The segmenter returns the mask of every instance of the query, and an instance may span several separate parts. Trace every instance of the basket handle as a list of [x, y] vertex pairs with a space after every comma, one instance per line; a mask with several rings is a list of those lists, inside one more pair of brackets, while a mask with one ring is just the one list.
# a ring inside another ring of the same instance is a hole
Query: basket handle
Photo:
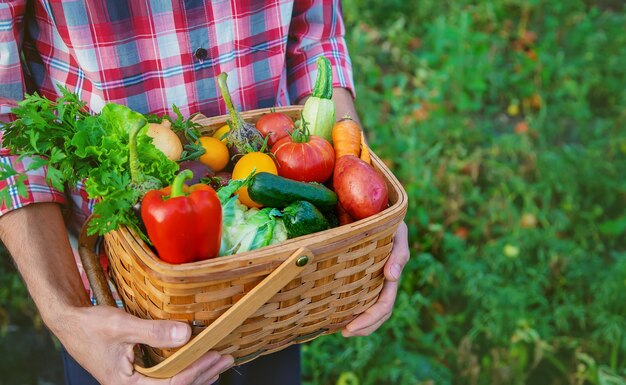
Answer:
[[[168, 378], [177, 374], [215, 346], [248, 318], [299, 274], [313, 260], [313, 254], [309, 249], [302, 247], [294, 252], [277, 268], [199, 334], [169, 357], [157, 365], [148, 368], [135, 364], [135, 370], [147, 376], [157, 378]], [[117, 306], [94, 248], [99, 238], [95, 235], [87, 235], [87, 226], [83, 226], [79, 238], [79, 253], [94, 296], [98, 305]]]
[[147, 376], [157, 378], [168, 378], [175, 375], [194, 362], [204, 354], [217, 345], [223, 338], [227, 336], [291, 281], [311, 262], [313, 255], [308, 249], [302, 247], [298, 249], [290, 256], [275, 270], [271, 273], [236, 303], [188, 343], [162, 362], [150, 368], [135, 365], [135, 370]]

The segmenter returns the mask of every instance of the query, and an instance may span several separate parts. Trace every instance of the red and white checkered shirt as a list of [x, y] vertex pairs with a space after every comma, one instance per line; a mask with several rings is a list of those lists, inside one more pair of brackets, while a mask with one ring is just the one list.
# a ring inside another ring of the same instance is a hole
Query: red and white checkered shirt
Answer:
[[[124, 104], [141, 113], [168, 114], [174, 116], [171, 106], [176, 105], [186, 117], [199, 111], [208, 117], [227, 113], [217, 86], [216, 76], [223, 71], [229, 73], [228, 81], [235, 105], [244, 110], [291, 104], [311, 93], [316, 73], [316, 58], [321, 55], [328, 57], [333, 65], [334, 86], [346, 88], [353, 92], [352, 70], [344, 38], [344, 27], [339, 0], [257, 1], [189, 0], [185, 1], [145, 0], [7, 0], [0, 3], [0, 120], [11, 120], [10, 109], [28, 92], [36, 92], [53, 100], [58, 94], [57, 85], [63, 85], [79, 95], [93, 112], [99, 112], [106, 102]], [[80, 186], [72, 187], [64, 194], [49, 187], [45, 180], [45, 169], [28, 173], [28, 195], [25, 199], [13, 191], [13, 209], [35, 202], [59, 202], [71, 209], [76, 227], [90, 214], [92, 203]], [[0, 162], [10, 164], [19, 172], [25, 168], [2, 148]], [[0, 215], [9, 211], [3, 204]], [[0, 188], [6, 187], [7, 181], [1, 181]]]

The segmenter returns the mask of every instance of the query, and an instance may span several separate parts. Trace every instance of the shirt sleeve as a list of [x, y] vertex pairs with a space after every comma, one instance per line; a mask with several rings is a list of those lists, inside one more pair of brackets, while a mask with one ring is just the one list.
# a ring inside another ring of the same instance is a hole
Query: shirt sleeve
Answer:
[[[0, 2], [0, 85], [0, 121], [9, 122], [12, 118], [11, 109], [16, 106], [17, 102], [23, 99], [25, 90], [25, 79], [20, 58], [21, 49], [23, 38], [23, 25], [26, 6], [26, 0], [11, 0], [4, 2]], [[3, 202], [0, 208], [0, 216], [10, 211], [35, 202], [52, 202], [65, 203], [65, 195], [51, 187], [46, 181], [46, 168], [25, 172], [31, 160], [26, 158], [19, 162], [16, 156], [10, 155], [9, 150], [2, 145], [2, 130], [0, 130], [0, 161], [3, 167], [10, 166], [17, 172], [25, 175], [26, 196], [21, 196], [18, 192], [16, 184], [17, 176], [0, 181], [0, 190], [8, 187], [11, 198], [10, 206]]]
[[294, 6], [287, 47], [287, 74], [289, 94], [292, 104], [311, 94], [317, 73], [316, 58], [324, 54], [330, 61], [333, 68], [333, 87], [342, 87], [348, 89], [355, 98], [355, 93], [351, 62], [344, 37], [345, 30], [340, 0], [299, 0], [294, 2]]

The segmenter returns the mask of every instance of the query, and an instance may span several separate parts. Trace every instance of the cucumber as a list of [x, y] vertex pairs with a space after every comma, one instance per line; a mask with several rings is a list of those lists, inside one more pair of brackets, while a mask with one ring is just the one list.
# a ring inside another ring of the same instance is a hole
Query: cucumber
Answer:
[[287, 206], [283, 211], [283, 220], [289, 239], [325, 230], [330, 228], [329, 224], [325, 217], [314, 205], [307, 201], [297, 201]]
[[284, 208], [296, 201], [308, 201], [323, 211], [333, 208], [337, 203], [337, 197], [336, 193], [322, 185], [317, 183], [309, 183], [296, 181], [279, 176], [263, 172], [254, 175], [248, 187], [248, 194], [253, 201], [267, 207]]

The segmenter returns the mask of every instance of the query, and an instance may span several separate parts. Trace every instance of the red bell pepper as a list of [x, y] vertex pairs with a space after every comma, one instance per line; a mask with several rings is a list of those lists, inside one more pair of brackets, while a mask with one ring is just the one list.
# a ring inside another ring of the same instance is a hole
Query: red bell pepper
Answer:
[[217, 257], [220, 248], [222, 229], [222, 210], [220, 202], [215, 191], [207, 185], [199, 184], [188, 187], [184, 185], [184, 181], [192, 178], [193, 173], [188, 169], [176, 176], [172, 186], [159, 190], [150, 190], [142, 199], [141, 215], [149, 237], [157, 251], [159, 258], [169, 263], [176, 264], [185, 263]]

